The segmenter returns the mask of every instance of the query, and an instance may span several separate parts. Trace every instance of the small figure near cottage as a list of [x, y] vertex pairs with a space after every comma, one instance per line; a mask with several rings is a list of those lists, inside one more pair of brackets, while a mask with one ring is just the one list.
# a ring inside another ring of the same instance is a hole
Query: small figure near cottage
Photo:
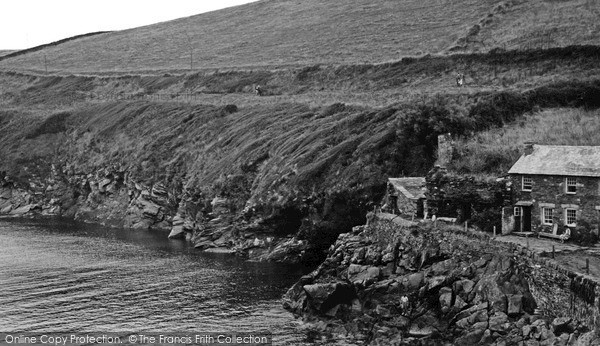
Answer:
[[256, 85], [255, 88], [255, 92], [257, 96], [262, 96], [263, 92], [263, 91], [260, 85]]
[[564, 233], [560, 235], [560, 239], [562, 243], [563, 243], [570, 238], [571, 232], [569, 228], [565, 228]]
[[462, 87], [464, 84], [464, 75], [460, 73], [458, 73], [456, 79], [456, 83], [458, 87]]

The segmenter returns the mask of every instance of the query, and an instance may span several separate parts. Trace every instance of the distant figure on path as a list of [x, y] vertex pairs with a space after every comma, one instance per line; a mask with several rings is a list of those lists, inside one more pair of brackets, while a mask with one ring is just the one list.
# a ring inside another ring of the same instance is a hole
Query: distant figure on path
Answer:
[[460, 73], [458, 73], [456, 79], [456, 83], [458, 87], [462, 87], [464, 84], [464, 75]]
[[256, 85], [255, 87], [255, 91], [256, 95], [261, 96], [262, 96], [263, 91], [262, 90], [261, 86], [260, 85]]

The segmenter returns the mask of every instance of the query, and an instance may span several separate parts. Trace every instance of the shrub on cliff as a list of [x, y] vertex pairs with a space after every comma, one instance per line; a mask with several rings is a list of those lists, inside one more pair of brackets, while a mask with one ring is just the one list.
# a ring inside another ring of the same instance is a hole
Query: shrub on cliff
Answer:
[[472, 107], [469, 112], [469, 117], [473, 119], [474, 123], [474, 129], [479, 131], [495, 127], [500, 127], [515, 120], [519, 116], [532, 109], [532, 105], [525, 95], [514, 92], [502, 92], [488, 95]]
[[62, 113], [57, 113], [50, 116], [39, 125], [26, 135], [25, 139], [31, 139], [35, 138], [44, 134], [53, 134], [63, 132], [67, 129], [66, 125], [66, 121], [70, 116], [70, 114], [66, 112], [60, 112]]

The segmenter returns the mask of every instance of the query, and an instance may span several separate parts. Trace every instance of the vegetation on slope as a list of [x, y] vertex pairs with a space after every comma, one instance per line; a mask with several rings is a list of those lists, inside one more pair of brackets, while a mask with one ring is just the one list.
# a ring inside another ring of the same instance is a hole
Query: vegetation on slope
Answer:
[[5, 56], [14, 52], [13, 50], [0, 50], [0, 57], [1, 57]]
[[[363, 0], [341, 3], [294, 2], [268, 1], [142, 28], [81, 38], [3, 60], [0, 67], [40, 69], [41, 54], [50, 57], [49, 70], [92, 71], [89, 75], [7, 72], [0, 74], [0, 170], [22, 187], [52, 174], [72, 185], [60, 190], [67, 193], [59, 199], [70, 216], [79, 205], [90, 215], [99, 207], [117, 208], [119, 212], [102, 214], [124, 217], [129, 196], [121, 191], [106, 207], [100, 194], [90, 194], [90, 176], [97, 186], [110, 175], [116, 189], [125, 179], [134, 190], [160, 194], [169, 196], [162, 212], [200, 228], [212, 217], [213, 199], [229, 211], [228, 220], [254, 226], [275, 235], [294, 235], [326, 249], [338, 235], [363, 222], [365, 214], [380, 202], [388, 176], [425, 176], [435, 161], [437, 135], [449, 132], [466, 142], [479, 133], [510, 127], [543, 108], [566, 107], [591, 111], [600, 107], [600, 53], [598, 46], [580, 45], [550, 48], [533, 45], [529, 50], [507, 50], [497, 41], [489, 53], [471, 53], [470, 38], [501, 26], [507, 18], [517, 17], [539, 2], [497, 1], [437, 2], [425, 5], [409, 2], [385, 1], [374, 5]], [[470, 149], [457, 150], [457, 159], [474, 155], [488, 160], [478, 165], [455, 161], [456, 170], [467, 173], [497, 174], [511, 160], [510, 151], [496, 157]], [[233, 66], [237, 69], [182, 73], [189, 62], [189, 51], [207, 67]], [[399, 53], [414, 52], [428, 45], [437, 53], [448, 50], [468, 53], [396, 59]], [[581, 0], [569, 0], [559, 5], [567, 17], [578, 11]], [[576, 36], [572, 43], [586, 43], [597, 34], [593, 31]], [[454, 78], [457, 72], [465, 74], [465, 87], [455, 87]], [[252, 93], [257, 83], [264, 87], [266, 96], [260, 98]], [[469, 29], [473, 21], [487, 21], [478, 31]], [[200, 37], [193, 33], [200, 27], [215, 34]], [[140, 213], [159, 215], [158, 211], [142, 206]], [[131, 70], [162, 70], [154, 73], [126, 73]], [[53, 200], [45, 190], [33, 195]], [[431, 6], [444, 7], [449, 11], [431, 11]], [[230, 33], [231, 26], [239, 27], [242, 33]], [[171, 219], [160, 216], [167, 228]], [[520, 47], [518, 34], [511, 42]]]
[[245, 5], [134, 29], [77, 39], [1, 61], [0, 68], [8, 69], [45, 71], [44, 56], [49, 70], [73, 72], [177, 70], [220, 68], [302, 66], [318, 64], [348, 64], [379, 63], [397, 60], [401, 57], [443, 53], [453, 49], [464, 52], [559, 47], [576, 44], [597, 44], [600, 32], [597, 20], [600, 6], [596, 0], [549, 1], [545, 0], [469, 0], [459, 1], [433, 0], [426, 2], [411, 0], [402, 1], [386, 0], [375, 3], [367, 0], [339, 1], [322, 1], [266, 0]]
[[[405, 58], [396, 62], [383, 64], [345, 65], [335, 67], [317, 65], [291, 69], [244, 71], [220, 71], [186, 74], [128, 75], [93, 78], [89, 76], [33, 76], [10, 72], [3, 75], [3, 87], [7, 92], [4, 97], [12, 97], [21, 104], [68, 104], [85, 100], [95, 102], [127, 98], [142, 99], [155, 95], [163, 101], [170, 100], [221, 105], [234, 104], [238, 106], [259, 105], [272, 105], [280, 103], [303, 103], [312, 107], [329, 105], [336, 102], [377, 108], [400, 102], [424, 103], [434, 94], [450, 94], [469, 97], [481, 92], [528, 89], [553, 82], [570, 81], [574, 79], [584, 81], [595, 79], [600, 75], [600, 48], [593, 46], [572, 46], [545, 50], [499, 52], [492, 54], [460, 54], [444, 57]], [[465, 87], [457, 88], [453, 80], [457, 71], [466, 75]], [[257, 98], [253, 92], [254, 85], [261, 85], [268, 96]]]
[[580, 108], [555, 108], [551, 109], [540, 110], [525, 116], [507, 126], [478, 133], [471, 137], [459, 139], [455, 143], [454, 157], [450, 169], [459, 173], [468, 174], [478, 174], [501, 175], [505, 174], [521, 155], [524, 147], [524, 142], [534, 142], [538, 144], [557, 145], [600, 145], [600, 139], [598, 135], [600, 131], [600, 113], [598, 109], [588, 110]]
[[[0, 115], [0, 144], [1, 168], [25, 187], [32, 178], [47, 175], [52, 163], [60, 170], [73, 170], [85, 174], [112, 167], [147, 185], [162, 183], [180, 196], [185, 192], [193, 196], [201, 215], [211, 212], [210, 201], [216, 196], [227, 198], [229, 210], [238, 218], [264, 220], [263, 225], [283, 234], [294, 233], [313, 242], [328, 246], [338, 234], [364, 222], [364, 216], [381, 198], [387, 176], [424, 175], [434, 164], [438, 134], [448, 133], [465, 136], [511, 124], [536, 107], [599, 107], [600, 82], [558, 83], [522, 92], [515, 91], [481, 92], [470, 94], [441, 94], [426, 100], [393, 104], [383, 108], [358, 107], [337, 103], [328, 106], [312, 107], [295, 103], [282, 103], [244, 106], [192, 104], [141, 100], [135, 101], [85, 102], [85, 97], [72, 99], [66, 104], [59, 97], [68, 90], [94, 90], [105, 87], [94, 77], [49, 77], [36, 80], [16, 94], [10, 94]], [[165, 77], [150, 84], [169, 88], [171, 77]], [[29, 103], [27, 108], [17, 107]]]

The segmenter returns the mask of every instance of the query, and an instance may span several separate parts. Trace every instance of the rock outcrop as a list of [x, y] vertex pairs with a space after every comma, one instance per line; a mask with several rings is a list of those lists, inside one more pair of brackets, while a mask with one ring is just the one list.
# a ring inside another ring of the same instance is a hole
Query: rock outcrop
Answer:
[[458, 227], [447, 230], [435, 228], [432, 224], [413, 224], [409, 222], [394, 222], [384, 215], [368, 226], [355, 227], [352, 233], [342, 234], [330, 249], [327, 259], [312, 273], [303, 277], [286, 293], [285, 308], [303, 319], [311, 330], [322, 338], [344, 339], [351, 343], [382, 344], [437, 345], [449, 344], [462, 345], [574, 345], [597, 338], [595, 334], [589, 334], [590, 327], [570, 318], [540, 314], [536, 301], [529, 288], [528, 279], [533, 273], [529, 259], [491, 241], [485, 236], [477, 237], [463, 231]]

